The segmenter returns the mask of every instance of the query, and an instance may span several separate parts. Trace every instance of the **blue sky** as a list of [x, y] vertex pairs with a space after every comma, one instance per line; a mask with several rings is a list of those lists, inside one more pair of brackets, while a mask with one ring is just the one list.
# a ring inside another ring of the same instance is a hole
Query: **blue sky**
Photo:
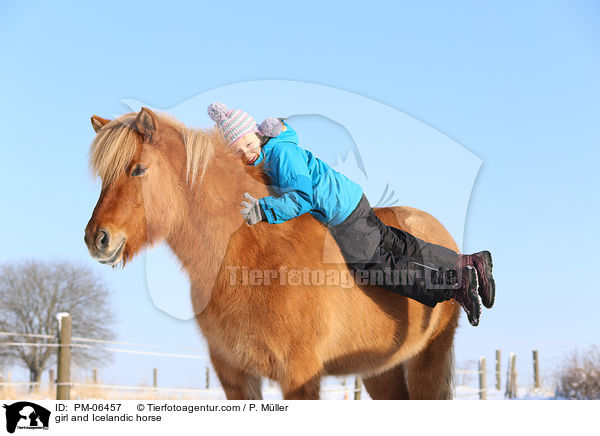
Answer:
[[[319, 2], [303, 2], [295, 5], [250, 3], [202, 4], [136, 2], [125, 4], [104, 1], [79, 4], [4, 2], [0, 6], [0, 36], [3, 48], [0, 75], [0, 205], [0, 261], [7, 262], [26, 258], [65, 259], [83, 263], [100, 273], [112, 290], [119, 340], [198, 347], [203, 343], [192, 322], [176, 319], [155, 307], [147, 288], [144, 255], [122, 272], [93, 263], [83, 243], [83, 230], [97, 200], [100, 185], [87, 174], [87, 151], [94, 134], [88, 118], [93, 114], [108, 117], [129, 111], [122, 99], [132, 99], [160, 109], [176, 108], [194, 97], [220, 87], [257, 80], [299, 81], [333, 88], [371, 99], [407, 115], [463, 146], [482, 161], [466, 212], [463, 247], [467, 253], [487, 249], [493, 252], [498, 296], [493, 311], [484, 310], [480, 326], [472, 329], [463, 316], [455, 345], [458, 363], [485, 355], [491, 363], [496, 348], [517, 353], [520, 378], [528, 383], [532, 349], [538, 348], [547, 374], [563, 353], [574, 347], [600, 343], [600, 322], [596, 306], [599, 234], [595, 227], [599, 210], [596, 179], [600, 137], [600, 8], [596, 2], [425, 2], [415, 3], [389, 2], [349, 3], [342, 8]], [[151, 381], [151, 368], [157, 365], [165, 385], [202, 384], [203, 372], [195, 370], [199, 363], [117, 356], [115, 364], [100, 371], [109, 382]], [[430, 198], [421, 200], [428, 211], [440, 209], [436, 216], [457, 213], [451, 201], [444, 206]], [[401, 195], [410, 193], [413, 181], [408, 177], [397, 191], [400, 205], [415, 201]], [[299, 120], [308, 138], [316, 138], [310, 123]], [[201, 126], [208, 121], [203, 111], [195, 124], [189, 117], [184, 121]]]

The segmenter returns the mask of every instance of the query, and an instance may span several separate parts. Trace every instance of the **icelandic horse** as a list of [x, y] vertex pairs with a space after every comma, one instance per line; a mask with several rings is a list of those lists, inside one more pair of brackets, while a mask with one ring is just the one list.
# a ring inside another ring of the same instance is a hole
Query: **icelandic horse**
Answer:
[[[269, 195], [268, 181], [260, 166], [248, 167], [230, 151], [217, 129], [191, 129], [170, 116], [143, 108], [138, 113], [129, 113], [110, 121], [93, 115], [92, 124], [97, 134], [90, 147], [90, 168], [102, 181], [100, 197], [85, 231], [85, 241], [93, 259], [108, 265], [124, 265], [147, 246], [164, 240], [179, 260], [191, 283], [191, 300], [197, 322], [207, 342], [211, 361], [228, 399], [262, 399], [262, 377], [278, 381], [284, 399], [319, 399], [321, 379], [326, 375], [360, 374], [372, 399], [452, 399], [453, 341], [461, 306], [448, 301], [431, 308], [373, 285], [359, 286], [353, 280], [346, 286], [337, 278], [350, 274], [337, 245], [324, 225], [307, 213], [277, 226], [263, 222], [248, 227], [239, 212], [244, 191], [258, 198]], [[441, 223], [425, 212], [409, 207], [374, 208], [378, 216], [387, 224], [405, 230], [424, 240], [458, 251], [456, 244]], [[324, 263], [323, 248], [329, 244], [334, 262]], [[307, 271], [312, 279], [299, 285], [291, 284]], [[318, 271], [327, 271], [327, 280], [318, 279]], [[254, 279], [253, 283], [244, 282], [244, 272]], [[274, 274], [289, 272], [284, 280]]]

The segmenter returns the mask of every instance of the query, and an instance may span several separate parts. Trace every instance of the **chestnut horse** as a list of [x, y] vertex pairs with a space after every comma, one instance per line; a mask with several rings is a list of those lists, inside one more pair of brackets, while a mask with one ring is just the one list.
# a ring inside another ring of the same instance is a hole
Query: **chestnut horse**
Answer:
[[[239, 212], [243, 193], [249, 192], [258, 198], [269, 195], [268, 181], [260, 167], [248, 167], [228, 149], [217, 129], [189, 129], [171, 117], [143, 108], [140, 112], [127, 114], [111, 121], [93, 115], [92, 123], [97, 134], [90, 148], [90, 168], [103, 181], [100, 197], [85, 231], [85, 241], [92, 257], [102, 263], [112, 265], [125, 264], [145, 247], [165, 240], [179, 260], [191, 283], [191, 298], [196, 319], [207, 342], [212, 363], [228, 399], [261, 399], [262, 378], [267, 377], [279, 383], [285, 399], [319, 399], [321, 378], [328, 375], [360, 374], [372, 399], [450, 399], [452, 395], [453, 361], [453, 341], [461, 306], [448, 301], [431, 308], [373, 285], [357, 286], [353, 279], [347, 286], [330, 279], [350, 275], [339, 249], [324, 225], [307, 213], [277, 226], [263, 222], [248, 227]], [[377, 208], [376, 213], [385, 223], [405, 230], [420, 238], [458, 251], [455, 243], [443, 226], [429, 214], [409, 207]], [[307, 268], [310, 272], [327, 270], [328, 280], [292, 285], [292, 270], [298, 275]], [[289, 282], [268, 276], [267, 271], [290, 271]], [[253, 277], [259, 282], [250, 284], [242, 277], [246, 267], [258, 271]], [[333, 248], [330, 254], [335, 261], [324, 263], [323, 248], [326, 244]]]

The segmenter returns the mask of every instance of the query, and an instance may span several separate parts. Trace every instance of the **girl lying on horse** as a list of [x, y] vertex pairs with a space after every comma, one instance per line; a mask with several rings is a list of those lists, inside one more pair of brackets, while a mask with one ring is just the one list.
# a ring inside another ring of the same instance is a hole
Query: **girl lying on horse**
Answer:
[[[229, 110], [223, 103], [217, 102], [208, 106], [208, 113], [234, 152], [239, 153], [244, 163], [253, 166], [261, 165], [272, 183], [272, 189], [279, 196], [268, 196], [258, 199], [245, 192], [241, 211], [247, 224], [252, 225], [265, 221], [271, 224], [283, 223], [308, 212], [327, 227], [337, 243], [349, 267], [353, 270], [367, 275], [374, 272], [383, 273], [386, 278], [381, 287], [433, 307], [440, 302], [454, 299], [463, 307], [471, 324], [478, 325], [481, 312], [480, 303], [491, 309], [495, 298], [495, 286], [492, 274], [492, 260], [490, 252], [484, 251], [468, 255], [462, 255], [442, 246], [426, 242], [400, 229], [386, 225], [376, 216], [360, 186], [332, 168], [309, 151], [299, 147], [297, 134], [283, 119], [270, 118], [258, 125], [250, 115], [240, 110]], [[402, 272], [403, 280], [392, 279], [400, 276], [394, 272]]]

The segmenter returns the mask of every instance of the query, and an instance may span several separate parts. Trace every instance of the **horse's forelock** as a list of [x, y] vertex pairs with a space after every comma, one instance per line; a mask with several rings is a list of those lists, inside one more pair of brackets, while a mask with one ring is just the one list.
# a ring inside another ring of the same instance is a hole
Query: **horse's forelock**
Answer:
[[89, 166], [92, 173], [100, 178], [106, 186], [115, 181], [119, 174], [126, 169], [133, 158], [139, 144], [140, 138], [135, 127], [135, 114], [128, 114], [111, 121], [99, 130], [90, 147], [89, 156]]
[[[135, 154], [140, 142], [140, 138], [135, 126], [136, 114], [130, 113], [111, 121], [99, 130], [90, 148], [89, 159], [90, 171], [99, 178], [107, 185], [115, 181], [119, 174], [127, 168]], [[219, 131], [216, 127], [204, 129], [189, 128], [168, 113], [157, 114], [160, 121], [169, 124], [181, 133], [186, 151], [186, 176], [188, 184], [192, 186], [197, 180], [201, 182], [209, 162], [217, 149], [227, 149], [226, 144]]]

